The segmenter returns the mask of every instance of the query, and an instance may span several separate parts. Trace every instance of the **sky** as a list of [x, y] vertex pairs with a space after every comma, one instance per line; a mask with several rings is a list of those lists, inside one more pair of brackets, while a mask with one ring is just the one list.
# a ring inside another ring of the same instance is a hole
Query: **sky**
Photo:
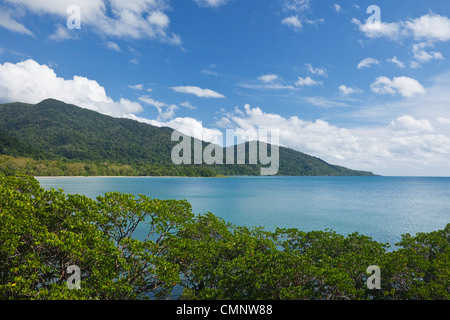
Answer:
[[54, 98], [108, 115], [133, 119], [157, 126], [166, 126], [225, 146], [234, 143], [225, 139], [226, 128], [255, 137], [259, 129], [278, 130], [280, 145], [318, 157], [330, 163], [391, 176], [450, 176], [450, 4], [448, 0], [372, 1], [358, 0], [121, 0], [0, 0], [0, 103], [15, 102], [37, 103], [47, 98]]

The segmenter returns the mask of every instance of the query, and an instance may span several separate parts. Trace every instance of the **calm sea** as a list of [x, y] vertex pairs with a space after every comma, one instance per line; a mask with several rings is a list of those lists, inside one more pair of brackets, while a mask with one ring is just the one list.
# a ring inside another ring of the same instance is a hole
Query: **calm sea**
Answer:
[[118, 191], [126, 193], [141, 194], [160, 199], [187, 199], [192, 205], [194, 213], [211, 212], [236, 225], [251, 226], [260, 226], [273, 231], [275, 227], [294, 228], [305, 231], [331, 229], [341, 234], [357, 232], [367, 235], [380, 242], [397, 243], [405, 233], [428, 232], [444, 228], [450, 221], [450, 178], [402, 177], [245, 177], [211, 178], [146, 177], [138, 178], [93, 177], [67, 178], [61, 177], [43, 178], [37, 178], [44, 188], [62, 188], [67, 193], [78, 193], [94, 198], [110, 191]]

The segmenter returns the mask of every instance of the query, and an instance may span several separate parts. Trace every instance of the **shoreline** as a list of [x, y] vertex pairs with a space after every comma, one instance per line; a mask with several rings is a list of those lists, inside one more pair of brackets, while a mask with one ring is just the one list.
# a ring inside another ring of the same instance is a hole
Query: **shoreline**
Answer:
[[226, 178], [231, 176], [223, 176], [209, 177], [191, 176], [193, 177], [185, 176], [32, 176], [35, 178]]

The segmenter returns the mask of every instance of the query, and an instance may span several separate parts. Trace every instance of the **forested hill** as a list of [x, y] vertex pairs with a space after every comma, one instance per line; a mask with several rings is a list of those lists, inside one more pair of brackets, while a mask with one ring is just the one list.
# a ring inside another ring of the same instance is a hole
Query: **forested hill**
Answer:
[[[174, 165], [171, 160], [171, 150], [178, 142], [170, 141], [173, 129], [165, 127], [160, 128], [129, 119], [115, 118], [52, 99], [48, 99], [36, 104], [14, 103], [0, 104], [0, 153], [1, 157], [0, 169], [4, 169], [8, 166], [14, 166], [34, 174], [43, 174], [51, 171], [55, 175], [67, 174], [66, 169], [77, 164], [78, 175], [116, 175], [120, 174], [135, 175], [172, 175], [205, 176], [228, 175], [260, 175], [260, 165]], [[280, 164], [278, 175], [313, 176], [345, 175], [349, 176], [360, 175], [374, 175], [370, 172], [357, 171], [329, 164], [322, 160], [288, 148], [280, 147]], [[108, 166], [114, 166], [121, 169], [109, 171]], [[36, 171], [39, 166], [44, 172]]]

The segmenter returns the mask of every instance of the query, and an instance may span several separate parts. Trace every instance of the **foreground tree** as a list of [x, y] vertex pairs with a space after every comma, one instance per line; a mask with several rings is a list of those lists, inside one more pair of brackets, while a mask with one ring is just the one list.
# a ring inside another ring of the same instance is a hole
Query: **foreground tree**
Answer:
[[[111, 192], [95, 200], [81, 195], [65, 195], [62, 190], [43, 190], [34, 178], [26, 176], [0, 176], [0, 299], [158, 299], [171, 298], [194, 299], [437, 299], [450, 299], [450, 223], [442, 230], [403, 236], [396, 250], [391, 250], [388, 244], [379, 243], [366, 236], [356, 233], [344, 236], [330, 230], [305, 232], [294, 229], [280, 229], [270, 232], [258, 227], [252, 228], [235, 226], [210, 213], [193, 216], [189, 202], [176, 200], [160, 200], [147, 197]], [[381, 271], [381, 289], [372, 289], [367, 286], [367, 266], [377, 265]], [[73, 273], [69, 266], [76, 266], [81, 283], [78, 289], [71, 289]]]
[[[36, 179], [25, 176], [15, 177], [0, 176], [0, 297], [4, 299], [20, 299], [24, 298], [47, 299], [138, 299], [152, 297], [161, 298], [168, 294], [174, 283], [178, 282], [178, 266], [167, 262], [161, 255], [163, 241], [179, 224], [192, 217], [190, 204], [184, 201], [159, 200], [116, 193], [109, 193], [95, 201], [81, 195], [64, 195], [60, 189], [47, 191], [39, 187]], [[81, 272], [81, 288], [77, 290], [68, 289], [67, 282], [71, 275], [66, 269], [75, 264]], [[135, 236], [139, 231], [142, 239], [138, 240]]]

